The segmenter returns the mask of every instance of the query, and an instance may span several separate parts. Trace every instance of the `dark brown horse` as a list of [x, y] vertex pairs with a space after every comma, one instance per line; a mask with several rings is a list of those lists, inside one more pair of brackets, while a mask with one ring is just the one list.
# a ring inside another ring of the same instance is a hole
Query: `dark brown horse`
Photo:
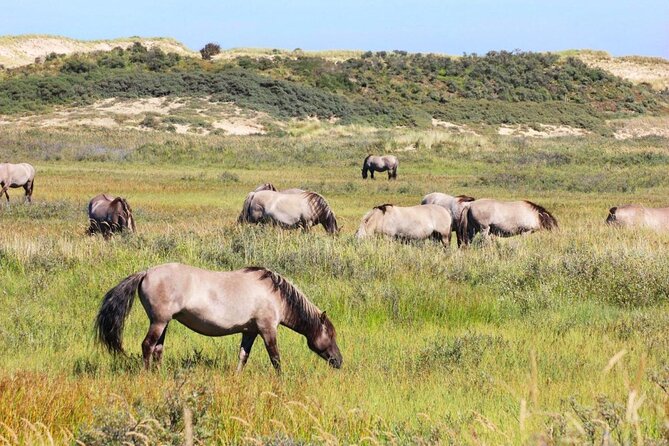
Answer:
[[112, 233], [127, 230], [131, 232], [135, 232], [136, 228], [131, 208], [126, 199], [119, 197], [112, 197], [105, 194], [100, 194], [89, 201], [88, 209], [88, 213], [90, 224], [88, 231], [89, 234], [102, 233], [105, 238], [109, 238]]
[[167, 327], [171, 320], [176, 320], [192, 330], [207, 336], [223, 336], [238, 333], [242, 334], [238, 371], [243, 370], [257, 335], [263, 339], [271, 361], [276, 370], [280, 372], [280, 357], [277, 345], [277, 327], [283, 325], [301, 334], [306, 338], [308, 347], [335, 368], [340, 368], [343, 360], [336, 342], [336, 331], [328, 317], [289, 282], [279, 275], [264, 268], [252, 267], [230, 272], [216, 272], [176, 263], [158, 266], [130, 275], [106, 293], [95, 322], [99, 341], [112, 352], [122, 353], [122, 331], [137, 291], [150, 322], [149, 330], [142, 344], [144, 363], [148, 370], [152, 358], [159, 365], [162, 356]]

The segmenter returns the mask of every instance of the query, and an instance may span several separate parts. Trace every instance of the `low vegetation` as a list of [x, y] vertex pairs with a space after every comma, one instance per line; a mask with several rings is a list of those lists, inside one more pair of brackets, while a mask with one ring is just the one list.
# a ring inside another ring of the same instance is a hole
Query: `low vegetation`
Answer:
[[315, 117], [368, 125], [420, 127], [428, 126], [433, 118], [461, 123], [508, 124], [557, 124], [583, 128], [606, 134], [611, 132], [605, 125], [605, 119], [666, 111], [666, 99], [645, 85], [634, 85], [599, 69], [589, 67], [578, 59], [550, 54], [515, 52], [490, 52], [484, 56], [466, 55], [457, 58], [430, 54], [409, 54], [403, 51], [367, 53], [341, 61], [296, 53], [253, 57], [245, 56], [210, 61], [163, 51], [157, 47], [149, 49], [136, 42], [131, 48], [66, 56], [51, 54], [41, 63], [5, 71], [0, 74], [0, 113], [23, 113], [43, 110], [56, 105], [88, 104], [96, 100], [115, 97], [139, 97], [188, 96], [205, 97], [214, 102], [233, 102], [238, 106], [268, 113], [280, 119]]
[[[50, 130], [6, 128], [0, 133], [0, 158], [34, 162], [37, 173], [33, 206], [19, 205], [16, 190], [10, 191], [14, 205], [0, 208], [0, 405], [0, 443], [183, 444], [191, 437], [196, 444], [383, 444], [662, 443], [668, 439], [669, 321], [669, 237], [651, 232], [614, 230], [603, 224], [610, 206], [630, 202], [664, 205], [669, 190], [667, 138], [651, 137], [622, 141], [597, 135], [541, 140], [484, 135], [459, 135], [437, 130], [349, 128], [315, 122], [304, 134], [233, 137], [108, 129]], [[167, 336], [164, 367], [159, 371], [142, 372], [140, 344], [148, 324], [140, 304], [132, 310], [124, 341], [129, 357], [112, 357], [94, 345], [93, 320], [103, 294], [128, 274], [170, 260], [221, 270], [261, 264], [288, 277], [334, 320], [345, 366], [337, 372], [309, 351], [301, 337], [281, 328], [279, 338], [285, 374], [276, 378], [261, 343], [255, 347], [244, 374], [234, 374], [240, 337], [206, 338], [173, 323]], [[416, 204], [425, 193], [436, 190], [482, 197], [531, 199], [550, 209], [561, 223], [558, 231], [477, 243], [467, 250], [444, 249], [435, 243], [402, 243], [382, 239], [358, 242], [353, 235], [364, 212], [378, 203]], [[335, 211], [344, 231], [334, 238], [316, 229], [309, 234], [234, 224], [246, 192], [268, 181], [280, 187], [299, 187], [322, 192]], [[104, 190], [128, 197], [137, 220], [138, 234], [115, 237], [110, 242], [83, 235], [87, 225], [85, 206], [90, 197]], [[360, 179], [361, 160], [370, 152], [397, 154], [401, 162], [397, 181]]]

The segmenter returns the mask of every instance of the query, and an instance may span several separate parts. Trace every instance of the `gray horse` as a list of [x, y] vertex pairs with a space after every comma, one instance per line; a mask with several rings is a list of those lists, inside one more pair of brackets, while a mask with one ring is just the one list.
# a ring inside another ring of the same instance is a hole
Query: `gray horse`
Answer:
[[661, 208], [649, 208], [636, 204], [631, 204], [617, 207], [613, 207], [609, 210], [609, 214], [606, 223], [613, 225], [625, 227], [643, 227], [659, 231], [669, 231], [669, 207]]
[[392, 155], [376, 156], [372, 155], [368, 155], [363, 162], [362, 173], [362, 178], [366, 179], [369, 171], [372, 180], [374, 177], [374, 173], [375, 171], [379, 172], [388, 171], [388, 179], [396, 179], [397, 175], [398, 161], [396, 157]]
[[0, 163], [0, 197], [4, 194], [6, 197], [7, 202], [9, 205], [9, 196], [7, 192], [9, 188], [16, 188], [23, 187], [25, 192], [25, 198], [28, 202], [32, 202], [32, 197], [34, 182], [35, 170], [33, 166], [27, 163], [16, 164], [4, 163]]
[[508, 202], [490, 199], [480, 199], [468, 203], [461, 214], [457, 231], [459, 242], [466, 245], [470, 243], [477, 233], [482, 233], [486, 236], [491, 235], [506, 237], [533, 232], [543, 229], [551, 230], [558, 227], [558, 222], [545, 208], [529, 201], [514, 201]]
[[[457, 232], [457, 226], [461, 215], [468, 203], [474, 201], [476, 198], [464, 195], [453, 196], [437, 192], [433, 192], [424, 196], [421, 202], [422, 205], [431, 204], [438, 205], [446, 209], [450, 213], [452, 220], [452, 231]], [[458, 237], [458, 246], [460, 245], [460, 241]]]

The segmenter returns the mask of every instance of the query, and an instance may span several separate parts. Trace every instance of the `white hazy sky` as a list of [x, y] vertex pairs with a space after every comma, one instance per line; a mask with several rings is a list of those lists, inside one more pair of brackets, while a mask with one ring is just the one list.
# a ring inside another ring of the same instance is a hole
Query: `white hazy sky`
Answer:
[[616, 55], [630, 54], [669, 57], [669, 0], [505, 0], [440, 0], [399, 1], [395, 0], [309, 0], [259, 1], [193, 0], [187, 2], [172, 0], [119, 0], [100, 2], [88, 0], [0, 0], [0, 35], [31, 34], [55, 34], [81, 39], [99, 39], [134, 36], [172, 36], [195, 50], [210, 42], [218, 42], [223, 48], [238, 47], [387, 50], [400, 49], [415, 52], [436, 52], [452, 54], [484, 53], [490, 50], [510, 50], [553, 51], [576, 48], [602, 49]]

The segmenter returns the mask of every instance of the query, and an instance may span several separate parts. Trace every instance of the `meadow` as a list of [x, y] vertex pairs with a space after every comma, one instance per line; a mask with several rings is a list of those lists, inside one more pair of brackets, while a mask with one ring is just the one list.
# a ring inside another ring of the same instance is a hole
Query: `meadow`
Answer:
[[[641, 230], [617, 230], [603, 224], [611, 206], [632, 202], [667, 206], [669, 150], [668, 139], [652, 137], [622, 141], [599, 135], [545, 139], [503, 137], [481, 127], [479, 136], [434, 130], [384, 129], [310, 123], [276, 135], [235, 137], [184, 135], [147, 131], [2, 128], [0, 135], [0, 159], [32, 162], [37, 170], [33, 205], [19, 205], [21, 192], [10, 190], [13, 206], [0, 208], [0, 444], [257, 444], [280, 445], [337, 444], [667, 444], [669, 436], [669, 236]], [[260, 264], [285, 276], [331, 317], [345, 362], [337, 371], [309, 351], [303, 338], [285, 328], [278, 330], [284, 375], [276, 376], [261, 343], [257, 343], [242, 375], [235, 373], [240, 337], [207, 338], [173, 323], [167, 336], [162, 369], [142, 371], [140, 344], [149, 323], [140, 304], [132, 310], [123, 339], [128, 357], [112, 357], [94, 343], [93, 322], [104, 293], [132, 272], [172, 260], [219, 271]], [[403, 243], [382, 239], [359, 242], [353, 237], [362, 216], [372, 206], [387, 202], [411, 206], [431, 191], [506, 199], [529, 199], [546, 207], [558, 218], [560, 230], [507, 239], [481, 240], [466, 250], [444, 249], [436, 243]], [[317, 191], [326, 197], [344, 230], [330, 237], [319, 227], [308, 233], [235, 224], [245, 193], [265, 182]], [[87, 200], [102, 191], [126, 196], [133, 207], [139, 233], [104, 239], [85, 236]], [[361, 160], [371, 152], [396, 154], [401, 161], [397, 181], [360, 179]]]

